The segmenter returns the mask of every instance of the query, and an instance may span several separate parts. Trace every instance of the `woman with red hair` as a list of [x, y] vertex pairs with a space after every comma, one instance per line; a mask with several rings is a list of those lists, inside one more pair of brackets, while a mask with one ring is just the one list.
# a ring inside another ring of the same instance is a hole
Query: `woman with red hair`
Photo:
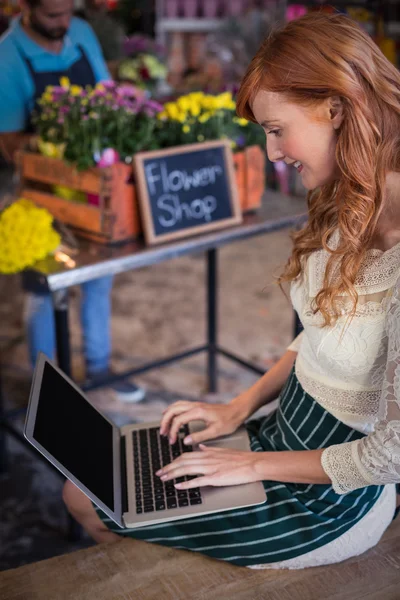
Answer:
[[207, 428], [185, 441], [191, 445], [231, 433], [255, 411], [279, 395], [278, 409], [267, 417], [246, 422], [252, 453], [201, 446], [197, 452], [187, 452], [156, 474], [164, 481], [197, 474], [198, 478], [175, 484], [181, 491], [192, 487], [232, 485], [262, 480], [268, 498], [264, 505], [132, 530], [119, 530], [99, 511], [97, 516], [90, 502], [68, 482], [64, 496], [69, 509], [97, 541], [116, 540], [120, 534], [198, 552], [239, 565], [256, 568], [279, 567], [297, 568], [337, 562], [366, 551], [377, 543], [396, 513], [396, 484], [400, 483], [400, 74], [356, 23], [341, 15], [311, 14], [292, 22], [271, 34], [254, 57], [244, 78], [238, 97], [238, 114], [259, 123], [265, 130], [270, 161], [283, 161], [297, 169], [308, 193], [309, 220], [305, 227], [293, 235], [294, 249], [279, 282], [291, 282], [291, 299], [305, 329], [275, 366], [251, 388], [225, 406], [177, 401], [164, 414], [160, 430], [174, 442], [181, 425], [202, 418]]

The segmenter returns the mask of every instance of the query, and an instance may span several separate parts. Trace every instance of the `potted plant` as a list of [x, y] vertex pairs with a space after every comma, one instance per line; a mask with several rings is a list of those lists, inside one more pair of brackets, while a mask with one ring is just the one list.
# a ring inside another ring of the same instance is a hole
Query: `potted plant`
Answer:
[[59, 86], [47, 88], [40, 101], [41, 111], [34, 117], [39, 136], [39, 147], [41, 154], [23, 153], [19, 160], [24, 196], [49, 210], [55, 217], [76, 228], [81, 235], [106, 243], [119, 242], [136, 236], [140, 231], [140, 227], [131, 167], [132, 156], [137, 152], [156, 148], [154, 134], [157, 123], [156, 116], [162, 107], [157, 103], [147, 99], [143, 93], [132, 85], [119, 85], [113, 82], [106, 82], [85, 89], [70, 84], [64, 77]]
[[237, 182], [241, 206], [243, 211], [252, 210], [260, 206], [261, 198], [265, 188], [265, 137], [261, 128], [246, 120], [236, 117], [236, 105], [231, 91], [216, 95], [194, 92], [177, 98], [175, 101], [166, 103], [162, 112], [158, 114], [159, 126], [155, 132], [158, 144], [162, 147], [166, 147], [222, 139], [230, 139], [234, 154]]

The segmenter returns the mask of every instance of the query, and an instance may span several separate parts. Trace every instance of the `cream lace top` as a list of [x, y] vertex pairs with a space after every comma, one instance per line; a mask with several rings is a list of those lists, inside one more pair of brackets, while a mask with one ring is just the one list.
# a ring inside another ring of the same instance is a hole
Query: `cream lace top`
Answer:
[[[400, 483], [400, 243], [385, 252], [374, 249], [369, 251], [355, 284], [359, 297], [355, 316], [349, 321], [352, 305], [348, 297], [342, 296], [340, 301], [341, 315], [334, 326], [321, 328], [322, 315], [314, 315], [311, 309], [311, 303], [322, 286], [324, 273], [329, 256], [325, 250], [314, 252], [307, 261], [302, 282], [293, 282], [291, 288], [292, 301], [305, 329], [288, 348], [298, 352], [296, 363], [296, 374], [303, 389], [333, 415], [353, 428], [368, 434], [363, 439], [326, 448], [322, 455], [322, 465], [338, 494], [343, 494], [361, 487], [393, 483]], [[336, 233], [331, 237], [330, 247], [335, 248], [340, 236]]]

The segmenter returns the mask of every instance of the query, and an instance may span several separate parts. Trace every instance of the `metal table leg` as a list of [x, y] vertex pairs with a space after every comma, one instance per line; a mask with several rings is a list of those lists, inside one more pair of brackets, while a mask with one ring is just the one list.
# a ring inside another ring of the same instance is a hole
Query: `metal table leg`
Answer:
[[208, 354], [208, 388], [209, 392], [213, 393], [217, 392], [218, 385], [217, 378], [217, 333], [218, 321], [217, 317], [218, 307], [217, 287], [218, 283], [217, 262], [217, 249], [212, 249], [207, 252], [207, 307], [208, 311], [207, 328]]
[[68, 290], [61, 290], [53, 294], [56, 341], [56, 348], [58, 364], [62, 371], [69, 376], [71, 376], [71, 363], [70, 342], [70, 338], [68, 318]]
[[[61, 290], [53, 293], [54, 315], [55, 323], [57, 362], [60, 368], [65, 374], [71, 377], [72, 373], [71, 364], [70, 337], [68, 315], [68, 290]], [[68, 512], [67, 517], [67, 538], [71, 541], [79, 541], [82, 537], [82, 528]]]

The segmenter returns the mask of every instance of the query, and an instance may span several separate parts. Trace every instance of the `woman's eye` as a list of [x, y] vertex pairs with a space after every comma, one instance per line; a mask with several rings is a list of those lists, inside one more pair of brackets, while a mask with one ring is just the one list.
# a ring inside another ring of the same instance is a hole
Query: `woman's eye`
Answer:
[[268, 132], [267, 131], [267, 135], [271, 135], [271, 134], [276, 136], [277, 137], [281, 137], [282, 133], [282, 130], [278, 129], [274, 130], [272, 130]]

